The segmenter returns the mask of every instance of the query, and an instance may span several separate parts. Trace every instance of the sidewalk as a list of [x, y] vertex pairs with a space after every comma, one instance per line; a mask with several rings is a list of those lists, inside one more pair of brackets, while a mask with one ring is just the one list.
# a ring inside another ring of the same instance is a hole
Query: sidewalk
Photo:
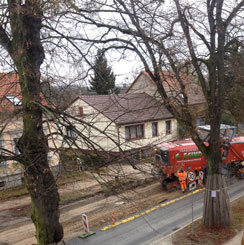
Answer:
[[242, 231], [238, 233], [234, 236], [234, 237], [222, 245], [238, 245], [239, 244], [240, 245], [241, 243], [241, 242], [243, 231]]
[[[154, 242], [150, 243], [150, 245], [173, 245], [172, 240], [172, 234], [169, 235], [158, 240]], [[231, 239], [223, 244], [224, 245], [241, 245], [241, 242], [243, 231], [238, 232], [232, 239]], [[200, 242], [199, 245], [201, 245]]]

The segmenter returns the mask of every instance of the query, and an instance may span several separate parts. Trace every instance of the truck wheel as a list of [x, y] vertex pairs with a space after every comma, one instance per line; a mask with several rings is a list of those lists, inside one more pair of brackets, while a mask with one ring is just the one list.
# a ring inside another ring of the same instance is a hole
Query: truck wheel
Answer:
[[161, 183], [162, 189], [165, 190], [166, 190], [167, 182], [166, 180], [162, 180]]
[[244, 172], [242, 172], [238, 171], [237, 176], [239, 179], [244, 179]]
[[162, 182], [162, 186], [163, 190], [169, 191], [171, 187], [170, 187], [171, 185], [170, 181], [166, 179], [167, 180], [163, 180]]
[[172, 184], [169, 182], [168, 184], [167, 182], [166, 189], [168, 192], [172, 191]]

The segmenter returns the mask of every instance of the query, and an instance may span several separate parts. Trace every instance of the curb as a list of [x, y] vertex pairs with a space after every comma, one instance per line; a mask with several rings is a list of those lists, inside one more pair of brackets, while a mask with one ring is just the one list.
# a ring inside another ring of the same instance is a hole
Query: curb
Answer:
[[131, 221], [136, 219], [140, 217], [148, 214], [158, 209], [169, 205], [192, 195], [202, 191], [206, 189], [205, 188], [201, 188], [201, 189], [196, 190], [192, 192], [180, 197], [167, 202], [156, 206], [152, 208], [138, 214], [126, 219], [120, 220], [122, 221], [117, 222], [113, 225], [105, 226], [105, 227], [101, 229], [101, 231], [105, 231], [116, 227], [120, 225]]
[[[157, 244], [155, 243], [161, 242], [165, 240], [169, 240], [171, 243], [169, 244], [172, 244], [172, 236], [176, 233], [183, 229], [187, 226], [193, 223], [191, 222], [190, 222], [185, 225], [186, 226], [181, 227], [175, 231], [155, 241], [154, 240], [155, 245]], [[242, 197], [243, 195], [244, 197], [244, 194], [241, 194], [239, 195], [232, 200], [229, 201], [232, 202]], [[232, 239], [234, 239], [235, 236], [233, 237], [228, 241], [225, 243], [223, 244], [229, 245]], [[200, 217], [194, 219], [193, 222], [194, 222], [202, 218], [202, 214]], [[153, 243], [151, 244], [153, 245]], [[238, 236], [238, 233], [237, 234]]]

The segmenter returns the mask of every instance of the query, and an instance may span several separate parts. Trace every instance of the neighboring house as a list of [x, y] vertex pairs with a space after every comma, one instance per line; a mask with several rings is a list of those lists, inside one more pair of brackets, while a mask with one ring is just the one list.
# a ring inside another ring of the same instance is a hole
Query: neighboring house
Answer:
[[[191, 111], [193, 112], [195, 123], [197, 126], [205, 124], [206, 116], [205, 117], [206, 111], [206, 104], [205, 99], [200, 86], [197, 83], [193, 76], [186, 77], [184, 74], [182, 75], [186, 91], [188, 98], [188, 104]], [[126, 93], [130, 94], [133, 93], [139, 93], [144, 92], [152, 96], [158, 100], [162, 102], [162, 98], [157, 91], [157, 87], [155, 83], [147, 72], [142, 71], [136, 78], [127, 90]], [[168, 72], [164, 72], [161, 79], [166, 92], [171, 99], [173, 103], [180, 105], [181, 104], [182, 94], [178, 84], [173, 75]]]
[[[133, 94], [119, 94], [83, 96], [76, 98], [66, 110], [66, 112], [75, 116], [86, 123], [73, 122], [79, 132], [82, 133], [83, 137], [77, 137], [77, 133], [67, 125], [67, 135], [75, 138], [77, 146], [85, 150], [93, 150], [93, 148], [100, 151], [113, 152], [125, 152], [137, 149], [143, 149], [147, 147], [151, 148], [153, 145], [163, 141], [167, 141], [176, 139], [176, 121], [161, 103], [151, 96], [145, 93], [137, 93]], [[87, 143], [84, 138], [88, 139], [92, 144]]]
[[[88, 125], [73, 121], [73, 125], [78, 130], [75, 133], [71, 126], [67, 126], [67, 135], [73, 137], [78, 147], [84, 150], [97, 150], [109, 152], [130, 151], [137, 149], [143, 149], [148, 148], [152, 149], [152, 146], [160, 142], [174, 140], [179, 137], [179, 130], [177, 127], [177, 122], [162, 103], [162, 99], [158, 93], [156, 85], [152, 80], [148, 73], [142, 71], [128, 88], [125, 94], [113, 95], [115, 94], [105, 95], [81, 96], [74, 100], [66, 110], [66, 112], [75, 116]], [[201, 125], [205, 123], [205, 118], [206, 106], [203, 94], [193, 79], [189, 81], [184, 77], [184, 81], [190, 109], [194, 111], [196, 124]], [[165, 72], [162, 77], [163, 85], [172, 102], [180, 105], [182, 101], [182, 95], [174, 78], [170, 74]], [[89, 139], [93, 145], [88, 143], [83, 139]], [[77, 132], [82, 133], [82, 137], [77, 137]]]
[[[18, 77], [18, 75], [14, 73], [0, 73], [0, 122], [1, 126], [0, 141], [0, 148], [1, 154], [5, 154], [6, 156], [10, 156], [13, 154], [19, 154], [18, 148], [17, 148], [15, 143], [22, 134], [23, 123], [22, 118], [21, 108], [22, 106], [20, 88]], [[22, 172], [22, 168], [20, 164], [14, 161], [9, 161], [5, 162], [0, 162], [0, 177], [7, 176]], [[48, 155], [50, 165], [53, 166], [57, 165], [59, 161], [58, 155], [54, 151], [50, 151]], [[48, 140], [49, 147], [54, 149], [54, 146], [52, 140]], [[47, 135], [50, 132], [46, 124], [43, 128]], [[47, 103], [43, 97], [42, 103], [47, 106]], [[0, 178], [0, 189], [3, 184]]]

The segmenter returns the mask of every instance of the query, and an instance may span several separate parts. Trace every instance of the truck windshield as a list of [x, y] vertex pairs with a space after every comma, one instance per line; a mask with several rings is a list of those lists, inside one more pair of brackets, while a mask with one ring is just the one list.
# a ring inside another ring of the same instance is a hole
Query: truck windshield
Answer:
[[[234, 136], [235, 137], [236, 132], [236, 128], [235, 126], [231, 126], [223, 124], [221, 124], [220, 127], [220, 137], [223, 138], [231, 140]], [[208, 141], [209, 139], [210, 127], [209, 125], [205, 125], [203, 126], [199, 126], [198, 129], [198, 133], [200, 137], [203, 141]]]
[[162, 157], [162, 162], [168, 164], [169, 162], [169, 153], [166, 149], [165, 151], [160, 151], [161, 159]]
[[155, 162], [161, 164], [167, 164], [168, 166], [169, 162], [169, 154], [168, 150], [162, 151], [163, 150], [159, 150], [155, 155]]
[[198, 133], [201, 139], [201, 140], [206, 141], [208, 141], [209, 137], [209, 131], [207, 131], [203, 129], [198, 129]]
[[221, 130], [220, 135], [221, 133], [221, 138], [225, 138], [232, 139], [233, 138], [234, 130], [232, 129], [227, 129], [225, 130]]

